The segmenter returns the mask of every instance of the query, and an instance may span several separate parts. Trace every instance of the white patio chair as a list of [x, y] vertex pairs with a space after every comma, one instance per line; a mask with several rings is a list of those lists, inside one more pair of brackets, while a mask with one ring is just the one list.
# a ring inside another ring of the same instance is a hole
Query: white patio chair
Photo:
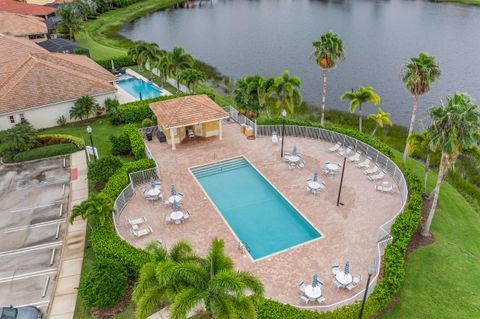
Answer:
[[361, 153], [360, 152], [356, 152], [355, 154], [347, 158], [347, 162], [359, 162], [360, 160]]
[[348, 148], [341, 150], [340, 149], [337, 153], [337, 155], [342, 156], [348, 156], [352, 151], [352, 150], [349, 146]]
[[153, 233], [153, 231], [151, 227], [149, 226], [145, 227], [147, 228], [143, 228], [138, 230], [134, 230], [132, 229], [134, 236], [138, 238], [143, 237], [149, 234]]
[[326, 297], [324, 297], [323, 295], [321, 296], [320, 297], [315, 300], [320, 304], [324, 303], [326, 301]]
[[357, 168], [369, 168], [370, 166], [370, 160], [369, 158], [365, 158], [367, 159], [363, 159], [365, 160], [361, 162], [356, 165]]
[[365, 170], [364, 173], [367, 175], [371, 175], [377, 173], [379, 171], [379, 167], [376, 165], [371, 168]]
[[304, 161], [300, 161], [297, 165], [298, 166], [296, 167], [301, 169], [305, 167], [305, 162]]
[[378, 191], [387, 193], [391, 193], [393, 190], [393, 185], [389, 184], [387, 185], [375, 185], [375, 189]]
[[186, 211], [184, 214], [183, 219], [185, 220], [189, 219], [191, 215], [189, 211]]
[[301, 295], [303, 296], [298, 297], [307, 305], [310, 300], [310, 299], [305, 296]]
[[291, 169], [295, 169], [297, 166], [294, 162], [290, 162], [289, 164], [289, 168]]
[[164, 206], [168, 207], [170, 204], [171, 203], [167, 200], [166, 200], [162, 203], [164, 203]]
[[384, 171], [380, 171], [378, 174], [374, 175], [369, 175], [368, 178], [370, 181], [380, 180], [384, 178], [385, 177], [385, 173]]
[[334, 146], [329, 148], [328, 151], [333, 153], [334, 152], [338, 151], [341, 147], [343, 145], [339, 142], [337, 142]]
[[340, 270], [339, 265], [338, 263], [334, 263], [333, 265], [332, 263], [331, 271], [332, 269], [332, 274], [335, 276]]
[[337, 281], [335, 277], [333, 281], [334, 287], [335, 285], [337, 289], [340, 288], [344, 288], [344, 285]]
[[305, 284], [303, 280], [299, 282], [298, 286], [300, 290], [300, 291], [304, 292], [305, 290], [306, 285]]
[[352, 279], [352, 282], [357, 285], [360, 283], [361, 279], [361, 275], [354, 275]]
[[125, 217], [126, 219], [127, 224], [131, 226], [136, 225], [138, 225], [146, 222], [147, 221], [146, 218], [142, 216], [142, 217], [137, 218], [133, 219], [128, 219], [128, 217]]
[[166, 214], [165, 213], [164, 218], [165, 223], [167, 223], [171, 222], [171, 219], [170, 214]]

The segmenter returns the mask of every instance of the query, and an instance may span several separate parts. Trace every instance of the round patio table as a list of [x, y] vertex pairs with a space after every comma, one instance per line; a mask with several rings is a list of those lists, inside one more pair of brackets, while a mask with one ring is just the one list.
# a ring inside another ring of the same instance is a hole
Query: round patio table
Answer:
[[326, 164], [326, 166], [325, 166], [327, 170], [332, 171], [337, 171], [341, 168], [340, 167], [338, 164], [328, 163], [330, 164]]
[[171, 220], [174, 221], [175, 224], [179, 224], [181, 220], [184, 216], [184, 213], [180, 211], [174, 211], [176, 212], [172, 212], [170, 215]]
[[173, 195], [168, 198], [169, 203], [172, 204], [174, 203], [172, 202], [176, 201], [178, 204], [182, 199], [183, 197], [177, 194], [178, 195]]
[[295, 155], [292, 155], [288, 157], [288, 160], [291, 162], [298, 162], [300, 159], [300, 157]]
[[345, 286], [353, 282], [353, 278], [351, 274], [345, 274], [342, 270], [335, 275], [336, 280], [341, 284]]
[[159, 195], [160, 193], [160, 188], [153, 188], [149, 190], [148, 189], [147, 194], [148, 196], [155, 197]]
[[309, 181], [307, 184], [310, 189], [316, 190], [321, 188], [321, 184], [319, 182], [313, 181]]
[[312, 299], [316, 299], [320, 297], [322, 295], [320, 286], [313, 287], [312, 285], [307, 285], [305, 288], [305, 294], [308, 298]]

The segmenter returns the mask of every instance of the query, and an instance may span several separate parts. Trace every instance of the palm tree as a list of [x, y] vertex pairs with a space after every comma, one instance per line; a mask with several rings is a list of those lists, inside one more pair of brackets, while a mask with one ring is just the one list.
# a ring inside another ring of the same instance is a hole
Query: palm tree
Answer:
[[417, 152], [425, 155], [426, 156], [424, 168], [424, 180], [423, 193], [426, 194], [427, 192], [427, 186], [428, 174], [430, 166], [430, 160], [432, 152], [432, 149], [430, 144], [430, 140], [431, 134], [427, 129], [422, 132], [414, 132], [408, 137], [409, 149], [409, 155], [413, 153], [413, 152]]
[[360, 115], [359, 116], [359, 131], [362, 132], [362, 104], [365, 103], [371, 102], [375, 105], [380, 104], [381, 100], [380, 96], [374, 91], [372, 87], [361, 87], [355, 91], [353, 89], [344, 93], [341, 97], [341, 101], [344, 101], [346, 98], [350, 100], [350, 113], [354, 113], [358, 106]]
[[157, 62], [166, 54], [166, 51], [162, 50], [159, 49], [158, 44], [154, 43], [146, 43], [142, 46], [140, 46], [140, 50], [139, 57], [145, 69], [149, 70], [150, 74], [150, 79], [154, 78], [153, 77], [153, 71]]
[[204, 82], [206, 79], [206, 74], [203, 72], [196, 69], [190, 68], [188, 68], [180, 72], [179, 79], [181, 81], [183, 81], [190, 90], [190, 91], [195, 92], [196, 86], [200, 83]]
[[[265, 79], [262, 77], [257, 75], [255, 76], [247, 76], [237, 81], [235, 90], [234, 91], [234, 99], [237, 104], [243, 109], [249, 110], [248, 112], [256, 113], [264, 106], [260, 106], [261, 100], [260, 94], [263, 94], [262, 91], [265, 87]], [[265, 94], [265, 100], [266, 98], [266, 91]]]
[[321, 125], [324, 126], [324, 120], [326, 103], [327, 85], [327, 70], [335, 68], [339, 61], [343, 60], [345, 55], [344, 47], [343, 46], [343, 42], [339, 36], [332, 31], [329, 31], [320, 37], [320, 41], [316, 41], [312, 43], [313, 47], [314, 47], [313, 56], [317, 65], [322, 68], [323, 74], [322, 106], [321, 121]]
[[114, 211], [113, 207], [113, 203], [107, 195], [101, 194], [91, 195], [88, 199], [73, 207], [71, 214], [69, 218], [71, 224], [77, 216], [81, 216], [84, 220], [92, 216], [98, 217], [101, 225], [104, 225], [108, 217]]
[[83, 21], [87, 21], [89, 16], [91, 16], [94, 12], [91, 6], [87, 1], [83, 0], [76, 0], [74, 3], [75, 8], [79, 11], [79, 14]]
[[159, 58], [156, 64], [156, 68], [159, 73], [159, 76], [163, 82], [166, 82], [168, 77], [172, 75], [173, 73], [173, 64], [171, 55], [167, 53], [167, 54], [163, 55], [160, 59]]
[[259, 77], [257, 89], [257, 96], [258, 100], [259, 108], [265, 110], [267, 117], [269, 117], [268, 106], [268, 100], [272, 93], [274, 86], [274, 79], [272, 78], [268, 78], [266, 79], [262, 77]]
[[188, 68], [192, 68], [194, 64], [194, 60], [192, 56], [189, 54], [187, 54], [183, 48], [175, 47], [170, 54], [171, 56], [172, 66], [172, 70], [175, 75], [176, 80], [177, 84], [177, 91], [179, 88], [179, 73], [180, 71]]
[[70, 110], [70, 117], [73, 119], [79, 119], [81, 120], [88, 119], [89, 116], [95, 114], [97, 106], [97, 104], [94, 98], [90, 96], [83, 96], [81, 97], [75, 101], [74, 105]]
[[424, 228], [422, 232], [422, 236], [429, 236], [430, 232], [430, 228], [437, 205], [441, 185], [445, 176], [449, 169], [454, 165], [456, 160], [463, 150], [469, 149], [477, 145], [480, 138], [480, 107], [474, 104], [468, 95], [460, 93], [456, 93], [452, 96], [446, 98], [446, 105], [434, 107], [428, 111], [433, 123], [430, 129], [431, 138], [429, 143], [435, 151], [441, 151], [441, 156], [438, 175], [435, 187], [433, 193], [433, 202]]
[[37, 141], [37, 132], [31, 124], [27, 123], [20, 123], [5, 131], [3, 131], [0, 137], [0, 152], [8, 151], [19, 152], [28, 150], [32, 148]]
[[207, 315], [211, 318], [245, 318], [256, 319], [256, 313], [253, 298], [262, 296], [264, 291], [263, 285], [252, 273], [233, 270], [233, 261], [224, 254], [224, 244], [222, 240], [214, 239], [207, 257], [199, 262], [192, 261], [179, 263], [168, 262], [162, 263], [156, 272], [157, 278], [161, 283], [169, 283], [179, 290], [174, 296], [172, 305], [170, 307], [170, 318], [175, 319], [186, 318], [187, 314], [201, 304], [205, 305]]
[[74, 5], [70, 5], [64, 4], [56, 11], [56, 16], [60, 17], [61, 20], [58, 22], [57, 27], [62, 30], [68, 31], [69, 35], [69, 39], [75, 41], [75, 33], [83, 29], [84, 22], [77, 12]]
[[410, 59], [410, 63], [406, 64], [402, 73], [402, 80], [409, 92], [413, 95], [414, 99], [412, 110], [412, 114], [405, 148], [402, 159], [405, 163], [408, 153], [409, 146], [408, 141], [408, 137], [412, 134], [416, 117], [418, 105], [419, 97], [428, 92], [433, 84], [441, 75], [441, 71], [435, 57], [431, 56], [426, 53], [420, 53], [419, 57], [413, 57]]
[[379, 126], [383, 128], [385, 124], [392, 126], [393, 124], [389, 117], [390, 117], [390, 113], [383, 112], [382, 108], [378, 108], [378, 113], [374, 114], [369, 114], [366, 118], [371, 119], [376, 122], [376, 126], [371, 135], [374, 136]]
[[146, 48], [145, 46], [147, 43], [140, 41], [142, 42], [137, 42], [133, 47], [129, 48], [127, 54], [134, 62], [135, 60], [137, 64], [140, 70], [142, 70], [141, 69], [143, 65], [141, 58], [141, 54]]
[[277, 104], [279, 111], [284, 109], [290, 113], [293, 113], [295, 108], [301, 105], [302, 101], [302, 97], [300, 91], [301, 81], [299, 77], [290, 77], [288, 71], [284, 71], [282, 75], [275, 78], [271, 90], [272, 95], [277, 99]]
[[132, 297], [137, 306], [136, 311], [135, 318], [140, 319], [146, 318], [152, 313], [161, 305], [166, 304], [170, 304], [178, 290], [175, 286], [170, 286], [169, 283], [161, 283], [157, 277], [157, 270], [161, 264], [166, 262], [176, 264], [189, 261], [198, 261], [199, 259], [194, 253], [190, 244], [186, 241], [178, 241], [168, 252], [165, 247], [155, 242], [151, 243], [144, 249], [150, 253], [152, 257], [152, 261], [144, 265], [140, 272], [139, 278], [135, 286]]

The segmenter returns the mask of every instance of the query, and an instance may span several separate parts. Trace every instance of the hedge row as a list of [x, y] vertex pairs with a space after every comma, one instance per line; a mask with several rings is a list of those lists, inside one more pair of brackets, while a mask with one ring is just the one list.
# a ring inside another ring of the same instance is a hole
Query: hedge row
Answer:
[[13, 157], [14, 162], [20, 162], [39, 159], [44, 158], [61, 155], [68, 154], [75, 152], [78, 150], [75, 144], [68, 143], [66, 144], [54, 144], [36, 148], [26, 151], [18, 153]]
[[[363, 315], [367, 318], [384, 309], [398, 292], [405, 276], [404, 259], [407, 247], [421, 220], [422, 200], [422, 182], [401, 163], [396, 161], [389, 146], [372, 138], [368, 135], [349, 129], [330, 126], [325, 126], [326, 129], [351, 136], [372, 146], [379, 150], [395, 162], [401, 169], [406, 179], [410, 194], [409, 200], [403, 213], [398, 216], [390, 231], [394, 241], [385, 249], [383, 264], [383, 276], [381, 281], [377, 284], [367, 300]], [[303, 310], [271, 300], [264, 300], [257, 305], [258, 319], [267, 319], [281, 318], [286, 319], [324, 319], [357, 318], [360, 306], [359, 302], [327, 312], [313, 312]], [[322, 126], [306, 121], [298, 121], [286, 120], [286, 124], [304, 126], [320, 127]], [[282, 119], [265, 119], [257, 124], [282, 124]]]
[[110, 120], [113, 125], [118, 125], [128, 123], [138, 123], [142, 122], [145, 118], [152, 118], [154, 115], [150, 108], [149, 109], [149, 104], [158, 101], [163, 101], [187, 95], [185, 94], [179, 94], [177, 95], [166, 96], [162, 96], [155, 98], [132, 102], [124, 104], [118, 107], [116, 111], [112, 112], [110, 115]]
[[95, 60], [95, 62], [103, 67], [103, 68], [108, 69], [112, 69], [112, 62], [113, 60], [114, 67], [117, 69], [124, 67], [131, 66], [135, 64], [135, 62], [129, 57], [125, 55], [126, 56], [120, 56], [109, 59], [99, 60]]
[[[89, 239], [96, 255], [118, 260], [127, 267], [132, 275], [136, 276], [141, 268], [145, 263], [150, 261], [150, 255], [146, 251], [134, 247], [127, 242], [120, 239], [115, 232], [111, 221], [102, 225], [98, 224], [94, 226], [89, 235]], [[115, 174], [111, 176], [101, 193], [107, 196], [113, 203], [122, 190], [128, 185], [129, 181], [128, 173], [138, 171], [154, 167], [156, 163], [150, 159], [142, 159], [137, 161], [125, 163]]]
[[145, 149], [145, 145], [142, 137], [139, 131], [137, 126], [134, 124], [128, 124], [123, 127], [123, 133], [127, 135], [130, 141], [130, 146], [133, 154], [136, 160], [137, 159], [138, 160], [146, 157]]
[[64, 134], [41, 134], [37, 136], [37, 140], [38, 142], [51, 145], [52, 144], [58, 144], [73, 143], [79, 149], [84, 149], [85, 146], [83, 140], [80, 138], [75, 136]]

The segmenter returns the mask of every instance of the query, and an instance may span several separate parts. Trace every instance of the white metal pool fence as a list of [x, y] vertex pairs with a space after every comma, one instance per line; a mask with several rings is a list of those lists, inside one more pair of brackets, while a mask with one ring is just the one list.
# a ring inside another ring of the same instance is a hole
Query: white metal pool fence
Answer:
[[244, 124], [249, 126], [253, 128], [254, 132], [254, 136], [257, 136], [257, 127], [256, 123], [252, 121], [247, 117], [246, 116], [239, 113], [238, 110], [230, 106], [227, 106], [226, 108], [229, 114], [230, 118], [234, 120], [236, 122], [241, 125]]

